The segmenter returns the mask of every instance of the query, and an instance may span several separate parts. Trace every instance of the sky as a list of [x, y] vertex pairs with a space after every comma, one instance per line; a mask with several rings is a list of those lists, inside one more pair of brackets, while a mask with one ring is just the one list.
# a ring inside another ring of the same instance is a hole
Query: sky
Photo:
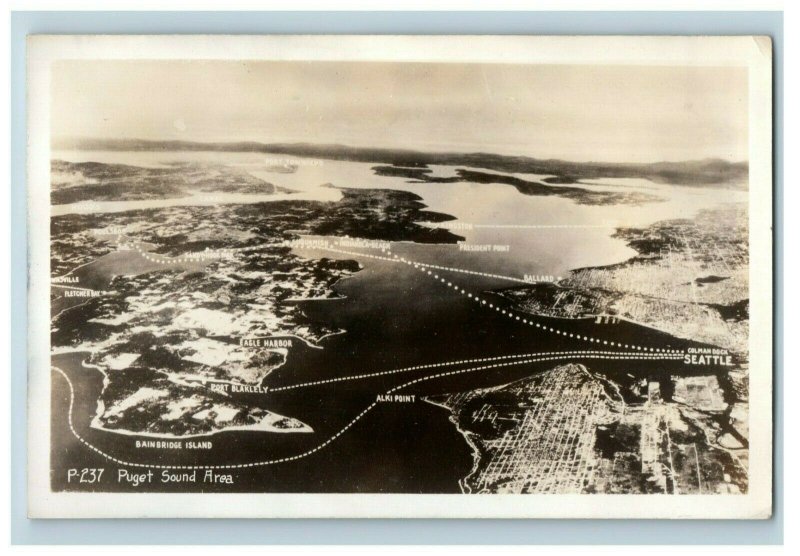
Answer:
[[427, 151], [487, 152], [578, 161], [641, 162], [719, 158], [734, 161], [748, 160], [747, 68], [726, 67], [592, 66], [441, 63], [205, 61], [136, 61], [62, 61], [54, 64], [51, 85], [51, 134], [53, 138], [133, 138], [161, 140], [337, 143], [355, 146], [403, 148]]

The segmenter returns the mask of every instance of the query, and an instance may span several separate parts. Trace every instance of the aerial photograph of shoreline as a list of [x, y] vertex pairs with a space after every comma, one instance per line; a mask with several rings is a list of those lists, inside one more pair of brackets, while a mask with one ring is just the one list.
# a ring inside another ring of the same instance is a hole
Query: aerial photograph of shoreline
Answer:
[[[742, 67], [375, 62], [121, 60], [64, 60], [53, 64], [51, 90], [50, 200], [51, 490], [61, 492], [220, 492], [482, 494], [748, 494], [749, 484], [749, 241], [748, 72]], [[75, 469], [105, 469], [85, 481]]]

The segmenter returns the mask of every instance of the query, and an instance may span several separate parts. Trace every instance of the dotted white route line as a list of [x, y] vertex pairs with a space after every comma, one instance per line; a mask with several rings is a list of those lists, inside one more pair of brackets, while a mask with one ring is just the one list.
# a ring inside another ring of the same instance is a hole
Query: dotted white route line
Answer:
[[[571, 357], [555, 355], [553, 356], [532, 358], [521, 361], [489, 364], [484, 366], [445, 372], [415, 379], [392, 388], [386, 392], [387, 395], [412, 385], [437, 378], [465, 373], [514, 365], [571, 358]], [[617, 355], [586, 355], [585, 358], [598, 359], [627, 360], [633, 359], [648, 360], [656, 359], [645, 354], [617, 352]]]
[[[239, 469], [266, 466], [298, 460], [311, 455], [321, 450], [337, 439], [377, 405], [378, 401], [373, 401], [352, 420], [339, 431], [319, 445], [297, 455], [256, 462], [237, 464], [209, 465], [174, 465], [128, 462], [115, 457], [98, 448], [80, 436], [74, 426], [73, 413], [75, 394], [72, 382], [63, 370], [51, 365], [51, 369], [57, 371], [67, 382], [70, 392], [70, 399], [68, 411], [68, 425], [73, 436], [88, 448], [108, 460], [122, 466], [140, 468], [186, 470], [205, 469]], [[497, 362], [480, 366], [440, 373], [426, 377], [418, 378], [395, 387], [384, 393], [389, 394], [417, 383], [447, 376], [543, 361], [566, 359], [574, 356], [561, 356], [555, 355], [547, 357], [536, 357], [515, 361]], [[592, 355], [583, 357], [594, 359], [629, 360], [652, 359], [647, 354], [617, 352], [617, 355]]]
[[[290, 390], [339, 382], [357, 380], [427, 369], [456, 366], [460, 365], [532, 357], [558, 355], [580, 357], [584, 355], [611, 355], [619, 353], [613, 351], [577, 350], [575, 351], [541, 352], [495, 356], [491, 357], [466, 359], [436, 363], [410, 366], [391, 370], [338, 377], [277, 387], [268, 387], [268, 393]], [[640, 353], [643, 359], [663, 360], [661, 359], [682, 359], [683, 355], [679, 354], [672, 354]]]
[[[386, 256], [377, 255], [320, 245], [311, 247], [312, 249], [325, 250], [351, 256], [368, 258], [387, 261], [404, 263], [416, 269], [451, 288], [477, 303], [523, 324], [533, 326], [539, 329], [559, 335], [605, 346], [623, 349], [631, 349], [644, 352], [682, 354], [682, 350], [651, 347], [608, 340], [604, 340], [590, 336], [573, 333], [568, 333], [559, 329], [536, 322], [526, 313], [518, 314], [511, 310], [507, 310], [477, 295], [471, 293], [435, 273], [430, 269], [475, 275], [508, 280], [530, 284], [530, 282], [517, 278], [456, 268], [417, 262], [401, 257], [387, 249], [382, 249]], [[147, 260], [161, 264], [170, 264], [184, 262], [197, 262], [199, 258], [190, 259], [185, 257], [168, 260], [159, 260], [154, 258], [134, 244], [134, 248]], [[219, 251], [229, 254], [262, 248], [263, 244], [246, 247]]]
[[[534, 283], [523, 279], [504, 275], [482, 272], [459, 268], [443, 266], [425, 263], [415, 262], [417, 266], [428, 268], [458, 273], [505, 280], [530, 285]], [[382, 260], [394, 262], [398, 262], [397, 257], [381, 256], [329, 247], [321, 246], [317, 249], [324, 250], [355, 256]], [[388, 250], [386, 250], [387, 255], [392, 253]], [[401, 262], [409, 262], [405, 260]]]
[[[361, 257], [392, 262], [404, 263], [439, 281], [470, 299], [511, 319], [559, 335], [605, 346], [623, 349], [632, 349], [643, 352], [680, 354], [683, 350], [673, 349], [657, 348], [602, 339], [574, 333], [569, 333], [550, 326], [543, 325], [535, 321], [526, 313], [518, 314], [511, 310], [507, 310], [477, 295], [471, 293], [435, 273], [431, 269], [441, 271], [452, 272], [506, 280], [530, 285], [532, 282], [509, 276], [418, 262], [401, 257], [387, 249], [382, 251], [385, 255], [378, 255], [321, 245], [316, 245], [308, 248], [328, 251], [355, 257]], [[159, 260], [154, 258], [134, 244], [134, 248], [148, 260], [160, 264], [168, 264], [184, 262], [196, 262], [200, 258], [190, 259], [186, 257], [167, 260]], [[226, 254], [256, 250], [272, 244], [261, 244], [252, 246], [216, 251]], [[570, 225], [562, 225], [558, 227], [577, 227]]]
[[646, 352], [679, 354], [682, 350], [650, 347], [633, 344], [627, 344], [611, 340], [604, 340], [590, 336], [573, 333], [568, 333], [559, 329], [536, 322], [527, 313], [517, 313], [511, 310], [507, 310], [477, 295], [471, 293], [435, 273], [416, 262], [408, 260], [393, 253], [395, 258], [419, 270], [423, 273], [440, 282], [479, 304], [495, 311], [511, 319], [539, 329], [560, 335], [607, 346]]
[[[191, 263], [200, 263], [213, 260], [220, 257], [207, 257], [208, 252], [202, 252], [186, 254], [176, 257], [168, 258], [162, 255], [155, 256], [144, 250], [134, 242], [132, 245], [135, 251], [148, 261], [162, 265], [184, 264]], [[213, 253], [221, 253], [228, 254], [229, 250], [214, 250]]]
[[[539, 283], [536, 281], [531, 281], [523, 279], [502, 275], [469, 270], [417, 262], [415, 264], [421, 267], [453, 272], [480, 276], [485, 277], [505, 280], [529, 285]], [[556, 279], [559, 280], [560, 276]]]
[[[559, 335], [605, 346], [623, 349], [631, 349], [644, 352], [680, 354], [683, 350], [651, 347], [608, 340], [604, 340], [590, 336], [573, 333], [568, 333], [559, 329], [536, 322], [526, 313], [517, 313], [511, 310], [507, 310], [475, 294], [468, 292], [463, 288], [440, 276], [431, 269], [503, 279], [530, 284], [530, 282], [517, 278], [456, 268], [417, 262], [399, 256], [388, 249], [384, 250], [385, 256], [341, 249], [322, 245], [310, 247], [311, 249], [324, 250], [357, 257], [363, 257], [380, 260], [404, 263], [416, 269], [451, 288], [475, 302], [523, 324], [533, 326], [539, 329]], [[181, 262], [181, 258], [168, 261], [161, 261], [154, 259], [135, 245], [133, 246], [148, 260], [162, 264], [169, 264], [175, 262]], [[261, 248], [263, 244], [224, 251], [228, 253], [239, 252]]]
[[567, 337], [589, 342], [604, 346], [635, 350], [644, 352], [682, 354], [683, 350], [651, 347], [602, 339], [574, 333], [570, 333], [536, 322], [526, 313], [518, 314], [511, 310], [507, 310], [477, 295], [468, 292], [463, 288], [432, 271], [431, 269], [474, 274], [490, 277], [518, 280], [514, 278], [491, 274], [426, 264], [410, 260], [386, 250], [387, 257], [321, 246], [316, 249], [326, 250], [354, 256], [404, 263], [416, 269], [477, 303], [523, 324], [533, 326], [539, 329]]

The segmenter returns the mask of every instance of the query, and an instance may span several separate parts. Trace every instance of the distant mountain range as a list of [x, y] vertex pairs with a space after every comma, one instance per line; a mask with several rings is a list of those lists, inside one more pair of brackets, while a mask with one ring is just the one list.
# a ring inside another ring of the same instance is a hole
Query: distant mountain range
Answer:
[[720, 159], [709, 159], [675, 162], [635, 163], [572, 162], [556, 159], [540, 159], [524, 156], [514, 156], [485, 153], [425, 152], [402, 149], [355, 147], [336, 144], [235, 142], [227, 143], [209, 143], [185, 141], [159, 141], [132, 139], [80, 139], [54, 141], [53, 148], [90, 150], [141, 151], [188, 151], [247, 152], [279, 154], [335, 160], [390, 164], [401, 167], [424, 167], [431, 164], [472, 167], [504, 172], [542, 174], [557, 176], [560, 183], [574, 183], [581, 179], [614, 178], [644, 178], [655, 182], [696, 186], [726, 186], [747, 187], [748, 162], [730, 162]]

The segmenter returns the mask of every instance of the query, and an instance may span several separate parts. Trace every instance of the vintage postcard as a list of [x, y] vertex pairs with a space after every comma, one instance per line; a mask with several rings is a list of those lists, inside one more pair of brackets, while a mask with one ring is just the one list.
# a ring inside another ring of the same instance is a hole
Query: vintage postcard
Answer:
[[767, 518], [772, 508], [772, 302], [771, 41], [765, 37], [236, 36], [31, 36], [28, 43], [29, 203], [29, 516], [53, 518], [114, 517]]

